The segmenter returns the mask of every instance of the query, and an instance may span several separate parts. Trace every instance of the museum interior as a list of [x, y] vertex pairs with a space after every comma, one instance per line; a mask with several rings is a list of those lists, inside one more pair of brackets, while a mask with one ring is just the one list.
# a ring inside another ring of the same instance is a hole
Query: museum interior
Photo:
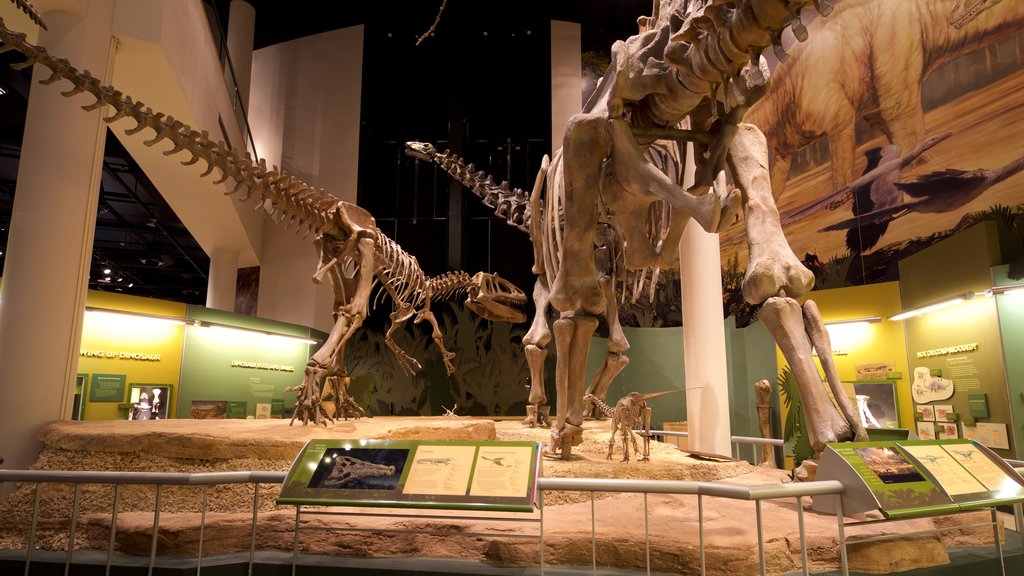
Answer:
[[944, 0], [577, 0], [496, 4], [456, 0], [340, 4], [300, 0], [0, 0], [0, 567], [24, 574], [344, 573], [363, 574], [1024, 574], [1024, 215], [1024, 3]]

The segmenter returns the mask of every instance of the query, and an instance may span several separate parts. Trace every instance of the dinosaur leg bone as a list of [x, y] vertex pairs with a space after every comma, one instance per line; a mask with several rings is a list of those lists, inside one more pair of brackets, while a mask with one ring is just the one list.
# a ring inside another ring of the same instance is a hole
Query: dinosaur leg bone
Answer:
[[545, 276], [539, 276], [534, 284], [533, 299], [535, 306], [534, 316], [531, 327], [523, 339], [527, 361], [530, 372], [530, 388], [528, 400], [527, 417], [524, 423], [531, 427], [550, 426], [548, 399], [545, 387], [545, 362], [548, 352], [547, 347], [552, 337], [548, 321], [549, 292]]
[[741, 123], [732, 142], [729, 153], [729, 162], [737, 185], [744, 194], [743, 207], [749, 254], [746, 274], [741, 286], [743, 295], [748, 303], [757, 304], [784, 291], [787, 296], [797, 297], [809, 291], [813, 284], [814, 276], [796, 257], [783, 234], [779, 220], [779, 214], [771, 193], [771, 186], [768, 168], [768, 155], [765, 137], [755, 126]]
[[421, 369], [420, 363], [415, 359], [410, 356], [394, 342], [393, 336], [415, 312], [412, 307], [405, 305], [400, 305], [390, 316], [391, 323], [385, 335], [385, 343], [395, 356], [406, 375], [412, 376]]
[[564, 241], [561, 246], [560, 266], [551, 288], [551, 303], [560, 313], [573, 312], [600, 314], [605, 311], [605, 301], [597, 280], [597, 273], [593, 255], [595, 228], [598, 222], [598, 200], [603, 163], [608, 154], [610, 143], [606, 120], [601, 114], [577, 114], [568, 121], [562, 149], [562, 171], [548, 171], [549, 198], [561, 189], [564, 193], [565, 212], [573, 217], [565, 219]]
[[558, 455], [563, 459], [570, 459], [572, 446], [582, 443], [582, 405], [583, 395], [582, 382], [586, 365], [586, 357], [593, 334], [597, 327], [598, 319], [588, 316], [560, 317], [554, 324], [554, 331], [557, 357], [556, 372], [556, 420], [551, 432], [552, 443], [547, 453], [552, 456]]
[[842, 388], [835, 363], [832, 354], [832, 349], [829, 336], [816, 303], [812, 300], [807, 300], [802, 307], [805, 329], [818, 357], [833, 396], [844, 417], [854, 431], [854, 440], [859, 442], [868, 440], [867, 434], [861, 421]]
[[[442, 360], [445, 366], [447, 375], [451, 375], [455, 370], [450, 360], [455, 357], [455, 353], [448, 351], [444, 345], [443, 340], [443, 334], [439, 327], [435, 315], [428, 309], [426, 308], [417, 314], [415, 324], [425, 319], [432, 327], [432, 337], [435, 343], [441, 352]], [[425, 305], [430, 306], [429, 302]]]
[[[607, 309], [606, 318], [609, 334], [607, 343], [608, 351], [604, 361], [595, 374], [593, 379], [586, 390], [586, 394], [591, 394], [599, 399], [604, 400], [610, 384], [614, 379], [629, 363], [629, 358], [624, 354], [629, 348], [629, 344], [624, 334], [619, 320], [616, 295], [612, 279], [609, 275], [603, 275], [600, 284], [605, 293]], [[593, 401], [585, 400], [584, 418], [601, 418], [602, 412]]]
[[854, 437], [850, 425], [836, 409], [821, 383], [821, 379], [812, 358], [811, 344], [806, 333], [800, 305], [790, 297], [772, 297], [767, 300], [759, 312], [758, 317], [765, 325], [782, 351], [795, 377], [807, 426], [808, 439], [816, 454], [820, 454], [826, 443], [850, 440]]

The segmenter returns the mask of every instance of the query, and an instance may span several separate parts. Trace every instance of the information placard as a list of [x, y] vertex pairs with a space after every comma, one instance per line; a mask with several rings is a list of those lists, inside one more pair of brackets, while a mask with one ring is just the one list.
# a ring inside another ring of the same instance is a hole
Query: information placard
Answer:
[[[959, 440], [920, 440], [836, 443], [827, 445], [823, 453], [816, 478], [820, 480], [837, 480], [844, 483], [843, 508], [846, 513], [877, 509], [887, 518], [909, 517], [960, 511], [1024, 501], [1024, 479], [998, 455], [975, 441]], [[814, 498], [814, 509], [835, 512], [835, 495], [827, 495]]]
[[126, 374], [92, 374], [89, 392], [89, 402], [123, 402], [125, 398], [126, 382]]
[[400, 440], [368, 440], [316, 439], [308, 442], [293, 463], [277, 499], [278, 504], [344, 506], [466, 509], [532, 512], [538, 504], [536, 487], [540, 464], [540, 445], [535, 442]]

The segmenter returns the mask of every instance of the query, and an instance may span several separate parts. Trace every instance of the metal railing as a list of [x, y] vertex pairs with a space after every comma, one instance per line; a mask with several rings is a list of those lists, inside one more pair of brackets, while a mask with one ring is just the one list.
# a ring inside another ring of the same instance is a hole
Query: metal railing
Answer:
[[[113, 485], [114, 495], [110, 512], [110, 530], [106, 548], [106, 575], [115, 564], [120, 493], [123, 487], [129, 485], [146, 485], [154, 488], [152, 524], [147, 565], [151, 575], [157, 564], [157, 543], [160, 537], [161, 494], [166, 486], [194, 486], [203, 488], [198, 521], [198, 549], [195, 556], [196, 573], [200, 574], [204, 559], [204, 540], [206, 536], [207, 489], [212, 486], [236, 484], [251, 484], [253, 488], [248, 564], [250, 575], [256, 561], [260, 498], [260, 484], [281, 484], [286, 478], [286, 472], [167, 473], [129, 472], [84, 472], [17, 470], [0, 470], [0, 482], [35, 483], [27, 546], [23, 556], [26, 576], [30, 573], [39, 525], [42, 486], [48, 484], [69, 484], [74, 486], [67, 529], [67, 542], [64, 559], [66, 574], [75, 561], [77, 524], [84, 485]], [[589, 493], [591, 504], [592, 567], [597, 571], [597, 520], [592, 511], [596, 493], [629, 493], [642, 494], [644, 502], [644, 537], [647, 574], [651, 572], [650, 535], [647, 529], [648, 517], [648, 495], [655, 494], [689, 495], [697, 497], [701, 572], [705, 573], [705, 545], [703, 529], [704, 500], [709, 497], [754, 501], [756, 509], [760, 573], [766, 573], [762, 527], [761, 502], [771, 499], [795, 499], [801, 544], [801, 557], [804, 574], [808, 574], [807, 553], [803, 516], [803, 498], [819, 494], [841, 494], [842, 486], [836, 481], [749, 486], [721, 483], [684, 481], [539, 478], [538, 487], [542, 494], [568, 491]], [[541, 505], [539, 524], [540, 551], [537, 564], [541, 575], [545, 570], [544, 545], [545, 531], [543, 507]], [[842, 518], [839, 514], [838, 525], [841, 531]], [[841, 563], [845, 572], [845, 556]]]
[[[188, 486], [203, 488], [198, 516], [198, 547], [194, 559], [196, 574], [200, 574], [203, 566], [208, 504], [207, 494], [211, 487], [242, 484], [252, 484], [252, 511], [247, 562], [250, 576], [257, 559], [257, 531], [260, 520], [261, 484], [280, 484], [286, 479], [286, 472], [225, 472], [203, 473], [100, 472], [45, 471], [38, 470], [0, 470], [0, 482], [35, 484], [27, 545], [21, 558], [26, 576], [30, 575], [39, 527], [42, 486], [50, 484], [74, 486], [67, 527], [67, 543], [64, 558], [65, 574], [70, 573], [76, 554], [76, 536], [82, 499], [82, 487], [86, 485], [109, 485], [114, 489], [106, 551], [105, 575], [115, 564], [120, 496], [122, 488], [131, 485], [149, 486], [155, 490], [148, 558], [148, 574], [152, 574], [158, 563], [157, 546], [161, 528], [161, 496], [165, 487]], [[687, 495], [696, 497], [700, 574], [706, 574], [704, 510], [707, 497], [754, 502], [759, 574], [767, 574], [763, 528], [762, 502], [773, 500], [794, 500], [800, 543], [800, 559], [802, 574], [809, 574], [807, 546], [804, 518], [804, 498], [820, 495], [842, 495], [844, 486], [836, 481], [800, 482], [751, 486], [718, 482], [541, 477], [537, 480], [540, 493], [580, 492], [589, 494], [591, 523], [591, 565], [595, 574], [598, 570], [596, 497], [597, 493], [640, 494], [643, 498], [643, 523], [646, 573], [651, 574], [651, 535], [649, 530], [648, 499], [649, 495]], [[840, 543], [838, 563], [842, 574], [848, 574], [842, 498], [837, 498], [836, 523]], [[544, 507], [540, 506], [539, 533], [540, 547], [537, 564], [540, 574], [544, 574], [546, 565]], [[292, 569], [294, 575], [298, 562], [297, 547], [292, 547]], [[1021, 525], [1020, 504], [1015, 506], [1018, 530]], [[282, 552], [281, 547], [271, 548], [262, 552]], [[298, 507], [296, 513], [296, 537], [298, 529]], [[49, 518], [49, 528], [53, 530], [54, 522]], [[363, 531], [377, 532], [372, 528]]]
[[[760, 459], [757, 448], [761, 446], [784, 447], [784, 440], [771, 438], [752, 437], [742, 436], [731, 436], [730, 440], [732, 448], [732, 457], [736, 459], [745, 459], [742, 455], [742, 446], [747, 445], [751, 446], [752, 450], [752, 456], [750, 462], [755, 466], [760, 463]], [[650, 430], [653, 437], [664, 436], [688, 437], [689, 433], [685, 431]], [[633, 432], [641, 434], [645, 431], [636, 428]]]

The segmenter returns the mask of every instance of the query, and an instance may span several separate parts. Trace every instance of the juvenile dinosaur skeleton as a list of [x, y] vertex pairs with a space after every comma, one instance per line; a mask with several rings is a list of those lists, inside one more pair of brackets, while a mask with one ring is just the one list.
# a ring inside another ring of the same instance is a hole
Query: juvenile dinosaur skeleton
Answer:
[[90, 111], [109, 106], [115, 113], [103, 118], [109, 124], [129, 117], [137, 123], [125, 132], [131, 135], [150, 128], [155, 137], [144, 142], [149, 147], [167, 139], [173, 146], [162, 153], [169, 156], [185, 151], [191, 155], [182, 164], [207, 163], [202, 178], [219, 169], [220, 175], [215, 184], [231, 181], [234, 185], [226, 194], [238, 194], [240, 201], [257, 200], [256, 209], [262, 209], [274, 222], [293, 227], [310, 237], [319, 255], [319, 265], [312, 279], [319, 284], [327, 276], [334, 292], [334, 325], [322, 347], [309, 359], [301, 383], [287, 389], [298, 392], [292, 425], [296, 418], [317, 424], [335, 420], [320, 402], [326, 389], [333, 389], [334, 415], [359, 418], [363, 411], [347, 393], [348, 379], [343, 348], [367, 316], [375, 286], [381, 286], [375, 304], [386, 293], [394, 302], [385, 342], [407, 374], [421, 367], [392, 340], [393, 335], [410, 317], [417, 323], [425, 320], [432, 326], [432, 335], [449, 375], [454, 369], [450, 359], [455, 355], [445, 348], [439, 326], [430, 308], [431, 301], [467, 293], [466, 306], [488, 320], [520, 322], [526, 318], [516, 307], [526, 302], [525, 293], [495, 274], [480, 272], [472, 276], [459, 270], [434, 277], [427, 277], [414, 258], [378, 229], [371, 214], [361, 208], [308, 185], [280, 169], [267, 170], [264, 160], [254, 163], [247, 154], [210, 140], [206, 131], [199, 132], [180, 121], [149, 108], [94, 78], [87, 70], [81, 72], [64, 59], [52, 57], [45, 48], [27, 43], [25, 35], [9, 30], [0, 19], [0, 52], [19, 51], [27, 60], [11, 66], [17, 70], [34, 65], [45, 65], [52, 74], [41, 82], [46, 85], [65, 79], [73, 86], [62, 94], [68, 97], [87, 91], [96, 101], [81, 108]]
[[[607, 459], [611, 460], [614, 448], [615, 440], [617, 434], [621, 437], [623, 448], [623, 463], [630, 460], [629, 444], [632, 443], [634, 452], [641, 455], [640, 460], [644, 462], [649, 461], [651, 433], [650, 429], [652, 410], [647, 404], [648, 400], [668, 394], [681, 391], [673, 390], [664, 392], [643, 394], [636, 392], [631, 392], [617, 401], [614, 407], [610, 406], [601, 399], [591, 394], [586, 394], [584, 400], [592, 403], [604, 414], [611, 417], [611, 434], [609, 440]], [[634, 429], [643, 429], [643, 448], [642, 453], [638, 446]]]

